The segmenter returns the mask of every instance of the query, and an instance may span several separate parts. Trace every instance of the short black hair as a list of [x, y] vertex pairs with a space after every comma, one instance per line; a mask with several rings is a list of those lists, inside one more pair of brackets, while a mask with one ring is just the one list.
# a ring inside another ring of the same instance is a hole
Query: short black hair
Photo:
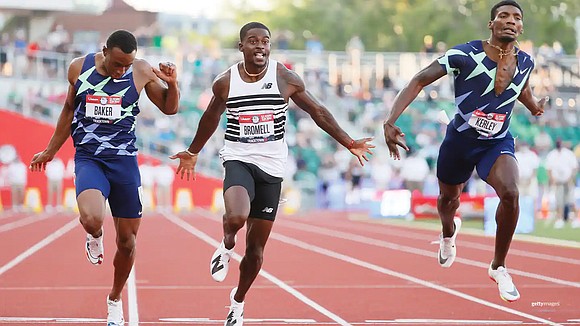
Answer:
[[271, 36], [271, 33], [268, 27], [263, 24], [259, 22], [248, 22], [250, 23], [246, 23], [240, 30], [240, 41], [243, 41], [248, 31], [255, 28], [266, 29]]
[[506, 5], [513, 6], [519, 9], [523, 17], [523, 10], [519, 4], [516, 1], [512, 0], [503, 0], [494, 5], [491, 9], [490, 16], [491, 20], [494, 20], [497, 14], [497, 10], [498, 8]]
[[134, 35], [130, 32], [126, 30], [116, 30], [109, 36], [106, 42], [106, 47], [110, 49], [116, 47], [122, 50], [124, 53], [129, 54], [137, 50], [137, 41]]

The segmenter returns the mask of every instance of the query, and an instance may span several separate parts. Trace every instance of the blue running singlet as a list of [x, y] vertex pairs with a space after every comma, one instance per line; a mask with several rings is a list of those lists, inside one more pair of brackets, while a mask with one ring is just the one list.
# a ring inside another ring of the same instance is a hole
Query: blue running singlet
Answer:
[[534, 68], [534, 62], [528, 54], [522, 51], [518, 51], [516, 68], [512, 81], [501, 94], [496, 95], [494, 89], [497, 64], [486, 55], [483, 46], [483, 41], [477, 40], [456, 46], [446, 52], [438, 61], [442, 68], [448, 73], [453, 73], [454, 79], [456, 113], [449, 125], [443, 142], [440, 148], [437, 164], [437, 177], [444, 183], [452, 185], [466, 182], [470, 177], [475, 167], [482, 180], [486, 181], [493, 165], [500, 155], [509, 155], [515, 158], [514, 151], [514, 140], [509, 131], [509, 125], [515, 102], [519, 96]]
[[103, 76], [98, 73], [95, 66], [95, 53], [86, 55], [80, 75], [75, 85], [76, 93], [74, 104], [74, 117], [72, 122], [71, 133], [76, 151], [92, 155], [136, 155], [137, 149], [135, 145], [135, 118], [140, 111], [138, 105], [139, 94], [136, 89], [133, 79], [133, 71], [132, 66], [120, 79], [114, 79], [109, 76]]

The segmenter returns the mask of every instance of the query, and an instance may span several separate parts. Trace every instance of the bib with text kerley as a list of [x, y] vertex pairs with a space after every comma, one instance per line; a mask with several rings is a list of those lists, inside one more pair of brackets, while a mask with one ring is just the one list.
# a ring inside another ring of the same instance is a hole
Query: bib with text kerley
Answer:
[[239, 118], [240, 132], [240, 142], [252, 143], [259, 142], [266, 142], [274, 139], [274, 117], [273, 113], [257, 113], [255, 114], [240, 114]]
[[121, 108], [122, 98], [119, 96], [104, 96], [92, 95], [88, 94], [86, 97], [86, 117], [92, 118], [95, 122], [102, 123], [111, 123], [121, 118]]
[[469, 120], [469, 125], [472, 127], [483, 136], [488, 137], [493, 136], [499, 132], [502, 128], [506, 118], [506, 114], [492, 113], [485, 113], [480, 110], [475, 110], [472, 114]]

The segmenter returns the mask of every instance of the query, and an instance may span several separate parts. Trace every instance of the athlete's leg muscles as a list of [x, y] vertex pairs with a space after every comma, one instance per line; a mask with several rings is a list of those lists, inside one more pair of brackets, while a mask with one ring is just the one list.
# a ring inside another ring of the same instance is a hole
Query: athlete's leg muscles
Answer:
[[80, 215], [79, 220], [86, 232], [96, 238], [100, 237], [102, 234], [102, 228], [106, 210], [105, 203], [105, 198], [99, 189], [86, 189], [77, 196], [77, 202]]
[[246, 247], [245, 254], [240, 264], [240, 274], [238, 286], [234, 299], [238, 302], [243, 302], [246, 294], [259, 272], [263, 262], [263, 254], [265, 246], [270, 234], [274, 221], [250, 217], [248, 220], [246, 238]]
[[509, 155], [500, 155], [495, 162], [492, 167], [486, 181], [494, 188], [500, 200], [495, 216], [497, 225], [494, 259], [492, 263], [492, 268], [496, 270], [498, 266], [505, 266], [505, 260], [517, 223], [519, 212], [519, 192], [517, 184], [518, 176], [518, 167], [516, 159]]
[[455, 229], [453, 219], [460, 204], [460, 196], [465, 183], [454, 185], [447, 184], [439, 180], [439, 185], [440, 193], [437, 202], [437, 209], [441, 220], [443, 237], [449, 237], [453, 236]]
[[244, 226], [250, 212], [250, 197], [247, 190], [243, 186], [235, 185], [228, 188], [224, 193], [225, 214], [223, 216], [224, 246], [228, 249], [235, 247], [235, 236], [240, 229]]
[[114, 269], [114, 276], [113, 285], [110, 293], [109, 294], [109, 299], [114, 300], [120, 299], [123, 288], [127, 280], [135, 259], [136, 251], [136, 239], [141, 220], [140, 218], [118, 218], [114, 217], [114, 223], [117, 235], [116, 240], [117, 250], [113, 261]]

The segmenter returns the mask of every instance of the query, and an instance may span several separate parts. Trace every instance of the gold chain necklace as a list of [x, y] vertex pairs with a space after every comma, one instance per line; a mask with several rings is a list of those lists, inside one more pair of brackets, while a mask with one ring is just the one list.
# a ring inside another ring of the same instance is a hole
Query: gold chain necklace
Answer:
[[242, 62], [243, 68], [246, 74], [251, 77], [255, 77], [259, 76], [267, 70], [269, 61], [267, 62], [265, 67], [259, 73], [253, 74], [249, 73], [246, 69], [245, 64], [245, 62]]
[[[505, 56], [511, 54], [515, 55], [516, 57], [519, 51], [519, 47], [517, 50], [515, 47], [510, 51], [507, 51], [496, 45], [490, 43], [489, 39], [487, 39], [486, 42], [487, 44], [496, 49], [499, 51], [499, 56], [500, 60]], [[519, 46], [519, 42], [516, 40], [517, 45]]]

